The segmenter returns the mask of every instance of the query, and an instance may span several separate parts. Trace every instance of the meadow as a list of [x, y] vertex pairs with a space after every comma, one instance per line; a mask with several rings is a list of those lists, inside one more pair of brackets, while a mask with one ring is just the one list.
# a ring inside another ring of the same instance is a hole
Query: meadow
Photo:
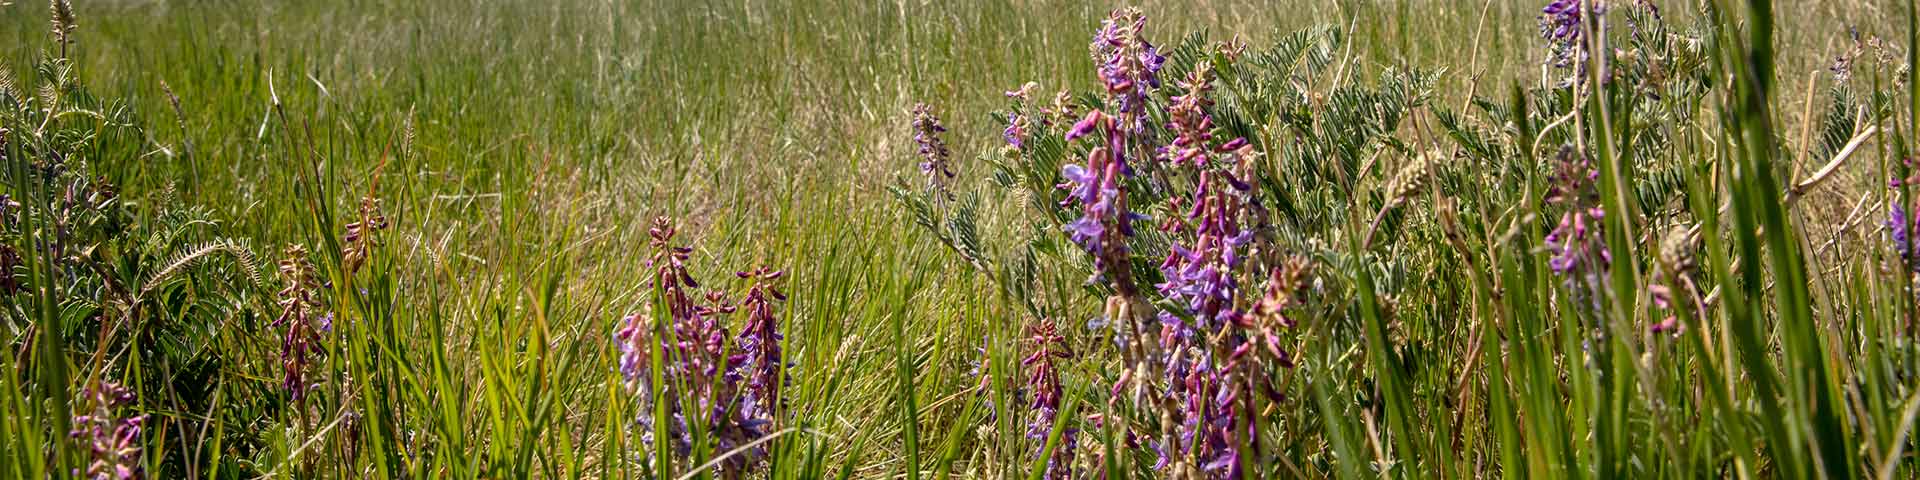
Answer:
[[1920, 475], [1920, 307], [1914, 141], [1920, 138], [1915, 4], [1902, 0], [1485, 0], [1082, 3], [1050, 0], [969, 2], [464, 0], [296, 2], [0, 0], [0, 359], [0, 478], [1914, 478]]

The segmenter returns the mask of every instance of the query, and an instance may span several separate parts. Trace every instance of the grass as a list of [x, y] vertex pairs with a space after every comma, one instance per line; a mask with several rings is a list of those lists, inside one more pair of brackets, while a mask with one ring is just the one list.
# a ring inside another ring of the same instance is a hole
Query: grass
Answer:
[[[1075, 433], [1081, 462], [1112, 477], [1158, 477], [1126, 427], [1062, 421], [1027, 439], [1027, 326], [1043, 317], [1059, 323], [1077, 357], [1062, 363], [1067, 419], [1137, 415], [1107, 391], [1122, 369], [1103, 333], [1082, 327], [1110, 292], [1085, 282], [1091, 268], [1044, 207], [1059, 167], [1085, 149], [1062, 143], [1058, 159], [1000, 157], [1003, 92], [1033, 80], [1046, 92], [1096, 88], [1086, 43], [1110, 7], [1069, 2], [508, 2], [436, 0], [416, 2], [79, 2], [72, 46], [53, 45], [43, 3], [2, 5], [0, 63], [33, 93], [43, 62], [70, 68], [80, 87], [45, 135], [10, 115], [6, 193], [34, 212], [56, 208], [60, 186], [34, 181], [27, 159], [58, 152], [118, 186], [118, 199], [82, 239], [48, 240], [43, 215], [24, 215], [5, 239], [24, 255], [15, 276], [62, 291], [6, 299], [0, 438], [9, 447], [0, 471], [20, 479], [59, 476], [89, 454], [66, 435], [88, 387], [104, 376], [137, 392], [146, 472], [153, 477], [670, 477], [724, 474], [700, 467], [730, 453], [714, 443], [680, 456], [644, 448], [638, 417], [651, 417], [652, 439], [671, 436], [669, 402], [642, 403], [622, 384], [615, 332], [624, 316], [668, 310], [647, 282], [648, 219], [678, 217], [694, 276], [718, 289], [744, 290], [728, 273], [764, 264], [788, 270], [780, 316], [792, 378], [788, 418], [772, 426], [770, 477], [1033, 478]], [[1322, 68], [1298, 70], [1299, 86], [1223, 93], [1273, 160], [1265, 188], [1288, 200], [1280, 246], [1311, 258], [1323, 285], [1287, 339], [1299, 363], [1282, 375], [1286, 401], [1269, 403], [1271, 451], [1249, 477], [1906, 477], [1915, 475], [1914, 295], [1879, 225], [1915, 138], [1920, 99], [1894, 66], [1864, 67], [1845, 85], [1820, 72], [1845, 48], [1847, 27], [1884, 38], [1914, 64], [1912, 5], [1899, 2], [1660, 2], [1679, 34], [1701, 41], [1697, 91], [1651, 99], [1614, 91], [1581, 97], [1546, 88], [1533, 2], [1146, 4], [1150, 39], [1170, 47], [1192, 31], [1265, 49], [1300, 30], [1327, 25], [1345, 34]], [[1559, 144], [1586, 145], [1599, 171], [1598, 200], [1608, 213], [1603, 243], [1613, 259], [1606, 306], [1592, 312], [1549, 268], [1545, 242], [1560, 209], [1541, 203]], [[325, 288], [315, 307], [334, 315], [314, 364], [314, 391], [296, 402], [281, 387], [278, 266], [286, 244], [304, 245]], [[921, 197], [926, 225], [911, 208], [917, 176], [906, 112], [916, 101], [934, 105], [945, 119], [961, 173], [956, 201]], [[1404, 102], [1403, 118], [1376, 130], [1341, 129], [1336, 91]], [[373, 197], [390, 220], [362, 269], [349, 265], [341, 235]], [[1657, 309], [1645, 286], [1674, 279], [1687, 270], [1708, 303]], [[1860, 152], [1813, 188], [1793, 190], [1861, 134]], [[77, 270], [48, 244], [97, 245], [99, 266]], [[1662, 240], [1690, 227], [1699, 232], [1685, 262], [1670, 262]], [[1300, 130], [1249, 112], [1311, 111], [1314, 125]], [[659, 376], [645, 382], [656, 400], [693, 388]], [[1653, 336], [1644, 327], [1669, 313], [1687, 333]], [[1402, 190], [1400, 172], [1429, 161], [1425, 184]]]

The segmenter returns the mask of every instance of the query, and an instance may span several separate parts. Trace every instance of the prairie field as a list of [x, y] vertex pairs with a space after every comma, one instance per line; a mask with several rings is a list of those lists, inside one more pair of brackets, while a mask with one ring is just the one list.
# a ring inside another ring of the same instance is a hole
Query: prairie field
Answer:
[[0, 470], [0, 478], [1238, 479], [1243, 478], [1920, 478], [1920, 184], [1919, 8], [1910, 0], [1485, 0], [1192, 2], [495, 0], [335, 1], [0, 0]]

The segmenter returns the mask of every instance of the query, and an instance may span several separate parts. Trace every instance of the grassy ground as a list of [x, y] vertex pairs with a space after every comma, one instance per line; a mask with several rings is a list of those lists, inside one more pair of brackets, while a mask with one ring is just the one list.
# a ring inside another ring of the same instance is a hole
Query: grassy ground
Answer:
[[[974, 156], [999, 149], [1001, 92], [1034, 80], [1046, 91], [1096, 87], [1086, 42], [1112, 6], [1060, 1], [909, 2], [433, 1], [409, 2], [79, 2], [76, 43], [66, 51], [86, 83], [103, 98], [122, 98], [147, 128], [123, 158], [92, 158], [135, 206], [198, 205], [271, 264], [285, 243], [323, 245], [336, 229], [315, 216], [350, 217], [362, 196], [380, 197], [392, 222], [373, 279], [334, 272], [336, 282], [376, 286], [335, 303], [370, 339], [343, 341], [335, 355], [373, 364], [333, 365], [313, 406], [200, 404], [204, 412], [157, 412], [148, 427], [149, 471], [161, 476], [399, 476], [402, 465], [434, 465], [412, 476], [637, 476], [637, 437], [621, 438], [632, 406], [617, 386], [618, 350], [611, 338], [621, 316], [648, 309], [648, 221], [657, 214], [677, 217], [703, 280], [738, 285], [725, 274], [763, 264], [787, 270], [787, 356], [795, 363], [793, 459], [814, 452], [861, 478], [940, 470], [950, 457], [959, 476], [1016, 476], [972, 428], [975, 350], [984, 338], [1011, 339], [1033, 318], [913, 223], [886, 187], [917, 176], [906, 111], [917, 101], [935, 105], [946, 117], [964, 185], [982, 185], [993, 170]], [[1409, 2], [1159, 2], [1142, 5], [1164, 45], [1193, 30], [1264, 46], [1294, 30], [1327, 23], [1350, 29], [1342, 67], [1365, 79], [1398, 66], [1445, 70], [1435, 85], [1439, 105], [1457, 106], [1477, 95], [1504, 100], [1509, 84], [1539, 84], [1543, 54], [1535, 2], [1437, 0]], [[1488, 414], [1499, 380], [1450, 399], [1461, 372], [1478, 370], [1469, 323], [1527, 310], [1467, 286], [1473, 267], [1445, 254], [1432, 225], [1381, 256], [1406, 255], [1385, 291], [1433, 284], [1435, 291], [1403, 294], [1395, 332], [1411, 362], [1434, 362], [1409, 378], [1419, 411]], [[1824, 110], [1825, 68], [1844, 47], [1849, 26], [1905, 45], [1907, 4], [1887, 2], [1783, 2], [1776, 14], [1779, 82], [1770, 100], [1784, 136], [1796, 148], [1807, 105]], [[1872, 228], [1833, 222], [1883, 186], [1892, 147], [1878, 146], [1881, 165], [1856, 160], [1796, 210], [1808, 239], [1848, 238], [1840, 250], [1815, 249], [1812, 258], [1836, 258], [1817, 297], [1828, 305], [1894, 305], [1867, 254], [1884, 241]], [[189, 356], [236, 358], [199, 380], [233, 396], [277, 375], [266, 308], [213, 316], [214, 347]], [[1654, 468], [1640, 473], [1787, 476], [1801, 471], [1767, 462], [1731, 467], [1732, 434], [1697, 417], [1674, 431], [1641, 424], [1661, 421], [1638, 404], [1620, 407], [1630, 432], [1698, 437], [1633, 443], [1639, 453], [1684, 443], [1686, 470]], [[1912, 333], [1877, 322], [1831, 338], [1837, 365], [1876, 362], [1887, 370], [1839, 385], [1874, 385], [1859, 415], [1891, 427], [1911, 393], [1912, 343], [1854, 362], [1870, 333]], [[1473, 429], [1461, 460], [1419, 464], [1418, 469], [1462, 476], [1564, 473], [1540, 461], [1496, 470], [1505, 443], [1579, 459], [1580, 431], [1559, 432], [1535, 421], [1523, 428], [1567, 445], [1503, 437], [1495, 426]], [[45, 4], [22, 0], [0, 8], [0, 63], [21, 74], [50, 51]], [[1070, 326], [1098, 311], [1100, 298], [1061, 267], [1044, 302]], [[1555, 339], [1538, 345], [1554, 353], [1528, 357], [1517, 343], [1512, 375], [1556, 376], [1580, 355]], [[1026, 206], [1009, 198], [984, 205], [984, 231], [1027, 232]], [[1351, 466], [1305, 450], [1326, 434], [1309, 420], [1294, 460], [1318, 476]], [[1442, 444], [1387, 448], [1376, 433], [1365, 460], [1446, 451]], [[1821, 319], [1895, 318], [1893, 310], [1819, 309]], [[1707, 402], [1669, 378], [1655, 386], [1704, 410]], [[209, 427], [265, 447], [208, 446]], [[1327, 354], [1358, 366], [1363, 335]], [[389, 410], [393, 422], [360, 424], [358, 407]], [[1451, 414], [1432, 413], [1411, 420], [1450, 433]], [[1022, 238], [1010, 233], [985, 238], [996, 249], [1016, 248]], [[1357, 369], [1323, 373], [1369, 383], [1380, 376]], [[1731, 359], [1684, 349], [1668, 354], [1709, 363]], [[1067, 329], [1076, 346], [1103, 343], [1082, 328]], [[1680, 21], [1700, 21], [1688, 6], [1661, 3]], [[1905, 441], [1874, 430], [1868, 451]], [[195, 416], [261, 420], [210, 427]], [[28, 321], [10, 319], [10, 339], [25, 338]], [[1902, 475], [1916, 472], [1908, 455], [1889, 460]], [[1675, 149], [1709, 158], [1722, 150], [1695, 145]], [[155, 393], [179, 378], [136, 381]], [[123, 364], [142, 357], [136, 348], [109, 354]], [[910, 403], [898, 392], [902, 376], [914, 378]], [[21, 405], [54, 398], [22, 389]], [[1078, 396], [1097, 396], [1091, 379], [1075, 388]], [[1793, 155], [1799, 173], [1820, 165]], [[1731, 130], [1716, 117], [1699, 130]]]

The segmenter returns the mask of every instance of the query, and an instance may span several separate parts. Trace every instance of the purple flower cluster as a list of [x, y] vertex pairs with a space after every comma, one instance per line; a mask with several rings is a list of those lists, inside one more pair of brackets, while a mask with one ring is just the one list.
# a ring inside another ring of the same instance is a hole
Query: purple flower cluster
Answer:
[[144, 414], [124, 418], [119, 411], [133, 403], [136, 397], [128, 390], [116, 384], [103, 381], [85, 389], [81, 399], [85, 407], [73, 419], [73, 427], [70, 437], [81, 442], [88, 459], [84, 471], [77, 469], [71, 474], [75, 477], [97, 480], [124, 480], [144, 478], [142, 462], [142, 428], [145, 418]]
[[1097, 270], [1125, 294], [1132, 295], [1134, 288], [1129, 269], [1127, 239], [1135, 234], [1132, 222], [1143, 217], [1127, 209], [1125, 187], [1120, 183], [1128, 171], [1122, 153], [1126, 145], [1126, 135], [1115, 122], [1115, 118], [1096, 110], [1074, 125], [1065, 137], [1070, 141], [1088, 135], [1097, 130], [1107, 132], [1107, 143], [1088, 152], [1086, 165], [1068, 164], [1061, 169], [1066, 182], [1059, 187], [1070, 190], [1064, 205], [1079, 204], [1082, 216], [1064, 226], [1071, 239], [1094, 257]]
[[[1022, 365], [1026, 370], [1026, 388], [1031, 392], [1032, 400], [1030, 406], [1033, 416], [1026, 433], [1027, 438], [1040, 441], [1042, 449], [1057, 420], [1063, 392], [1056, 362], [1073, 356], [1052, 320], [1043, 320], [1030, 329], [1028, 341], [1032, 346], [1032, 352], [1022, 359]], [[1053, 479], [1072, 478], [1073, 456], [1077, 446], [1078, 429], [1069, 427], [1062, 432], [1062, 438], [1047, 461], [1044, 478]]]
[[[1090, 112], [1065, 134], [1067, 140], [1098, 136], [1104, 140], [1089, 150], [1086, 164], [1063, 167], [1069, 193], [1065, 206], [1079, 206], [1081, 217], [1066, 226], [1069, 237], [1092, 254], [1096, 267], [1116, 292], [1101, 323], [1115, 322], [1114, 335], [1128, 366], [1112, 389], [1117, 403], [1131, 386], [1135, 405], [1160, 422], [1160, 432], [1143, 437], [1129, 429], [1129, 443], [1153, 449], [1160, 456], [1155, 468], [1169, 476], [1240, 479], [1243, 454], [1259, 449], [1257, 399], [1280, 400], [1273, 369], [1292, 367], [1292, 356], [1283, 346], [1281, 331], [1294, 325], [1287, 312], [1303, 303], [1310, 273], [1306, 261], [1297, 259], [1278, 265], [1254, 264], [1254, 253], [1272, 247], [1257, 245], [1254, 225], [1257, 205], [1250, 183], [1257, 153], [1246, 139], [1221, 135], [1212, 118], [1213, 64], [1202, 61], [1178, 85], [1182, 92], [1168, 99], [1164, 129], [1173, 135], [1172, 143], [1154, 149], [1154, 156], [1172, 168], [1170, 179], [1192, 188], [1168, 200], [1168, 215], [1160, 225], [1174, 243], [1159, 265], [1161, 280], [1152, 291], [1166, 301], [1147, 303], [1127, 272], [1132, 259], [1125, 243], [1133, 234], [1131, 221], [1143, 218], [1127, 209], [1124, 180], [1133, 174], [1127, 162], [1157, 133], [1144, 130], [1147, 89], [1160, 87], [1157, 75], [1162, 60], [1139, 34], [1145, 21], [1136, 11], [1122, 10], [1104, 24], [1094, 48], [1108, 96], [1107, 109]], [[1247, 287], [1247, 278], [1266, 280], [1264, 294], [1256, 300]], [[1150, 305], [1178, 305], [1173, 310], [1157, 310]], [[1035, 379], [1036, 391], [1045, 384]]]
[[1245, 176], [1252, 155], [1246, 140], [1239, 138], [1215, 145], [1211, 119], [1205, 112], [1211, 80], [1210, 68], [1203, 65], [1182, 82], [1187, 94], [1174, 98], [1169, 128], [1179, 136], [1163, 157], [1194, 176], [1194, 188], [1184, 220], [1167, 222], [1164, 227], [1177, 241], [1160, 267], [1164, 281], [1155, 287], [1162, 296], [1183, 307], [1182, 312], [1159, 312], [1162, 329], [1159, 344], [1166, 398], [1173, 404], [1171, 433], [1159, 440], [1157, 468], [1193, 473], [1196, 468], [1212, 478], [1241, 478], [1241, 451], [1257, 440], [1257, 422], [1248, 416], [1255, 387], [1277, 399], [1277, 395], [1265, 381], [1268, 366], [1290, 367], [1290, 356], [1280, 345], [1276, 326], [1290, 326], [1290, 322], [1276, 322], [1293, 297], [1283, 280], [1304, 274], [1304, 267], [1291, 273], [1273, 272], [1268, 294], [1250, 313], [1239, 278], [1249, 274], [1245, 251], [1252, 247], [1253, 231], [1244, 225], [1251, 203], [1251, 186], [1239, 178]]
[[[1251, 261], [1271, 248], [1256, 241], [1257, 204], [1250, 182], [1257, 153], [1247, 139], [1223, 135], [1211, 118], [1214, 65], [1203, 60], [1178, 83], [1181, 93], [1168, 99], [1163, 126], [1172, 143], [1150, 149], [1158, 133], [1144, 123], [1163, 59], [1141, 35], [1146, 20], [1136, 10], [1121, 10], [1104, 23], [1092, 47], [1107, 98], [1104, 109], [1090, 111], [1066, 130], [1066, 141], [1095, 138], [1082, 163], [1062, 166], [1064, 207], [1078, 209], [1079, 217], [1063, 227], [1070, 239], [1090, 253], [1100, 280], [1114, 288], [1105, 314], [1089, 325], [1110, 325], [1126, 367], [1112, 388], [1114, 403], [1131, 398], [1147, 423], [1159, 422], [1158, 432], [1145, 432], [1128, 425], [1128, 444], [1152, 449], [1160, 456], [1155, 468], [1167, 476], [1240, 479], [1243, 455], [1259, 448], [1257, 401], [1280, 401], [1274, 369], [1292, 367], [1292, 356], [1283, 345], [1283, 331], [1294, 326], [1288, 312], [1303, 304], [1311, 276], [1307, 261], [1296, 258], [1281, 265]], [[1154, 174], [1176, 188], [1160, 227], [1173, 242], [1159, 266], [1161, 281], [1143, 292], [1131, 276], [1133, 222], [1146, 218], [1129, 210], [1126, 181], [1135, 174], [1128, 161], [1147, 151], [1173, 169]], [[1051, 423], [1058, 381], [1050, 352], [1042, 347], [1026, 359], [1037, 416], [1029, 435]], [[1051, 323], [1035, 330], [1033, 344], [1048, 345]], [[1164, 302], [1146, 302], [1148, 294], [1157, 294]], [[1009, 123], [1009, 135], [1023, 131]], [[1264, 279], [1264, 290], [1249, 289]], [[1221, 46], [1238, 56], [1239, 47]], [[1170, 311], [1153, 305], [1175, 305]]]
[[1006, 117], [1007, 125], [1001, 134], [1009, 149], [1016, 151], [1023, 150], [1027, 141], [1032, 136], [1033, 122], [1032, 117], [1026, 113], [1027, 104], [1031, 101], [1032, 93], [1039, 86], [1034, 82], [1027, 82], [1017, 89], [1005, 92], [1005, 96], [1015, 101], [1018, 107], [1015, 111], [1009, 112]]
[[785, 273], [763, 266], [751, 271], [739, 272], [736, 276], [753, 282], [740, 305], [747, 310], [748, 319], [736, 343], [745, 360], [736, 364], [748, 382], [744, 403], [750, 416], [775, 419], [782, 406], [781, 389], [787, 381], [780, 343], [783, 339], [774, 310], [775, 303], [783, 301], [787, 298], [775, 285]]
[[375, 232], [389, 228], [388, 218], [382, 213], [379, 199], [369, 196], [362, 199], [356, 221], [348, 224], [343, 241], [343, 250], [342, 261], [343, 267], [349, 274], [357, 272], [370, 258], [377, 241]]
[[1914, 218], [1895, 200], [1889, 204], [1889, 218], [1887, 224], [1895, 251], [1904, 262], [1910, 265], [1914, 264], [1914, 253], [1911, 236], [1915, 225]]
[[1150, 90], [1159, 88], [1161, 84], [1158, 73], [1165, 63], [1165, 57], [1158, 54], [1157, 48], [1143, 37], [1147, 17], [1136, 8], [1127, 8], [1113, 12], [1096, 34], [1090, 47], [1098, 66], [1097, 75], [1103, 84], [1112, 103], [1109, 107], [1113, 115], [1122, 119], [1122, 126], [1133, 132], [1145, 131], [1145, 108]]
[[1197, 328], [1210, 328], [1235, 321], [1238, 314], [1232, 307], [1240, 287], [1234, 277], [1244, 264], [1240, 250], [1250, 242], [1252, 231], [1241, 229], [1238, 219], [1241, 213], [1243, 190], [1218, 179], [1226, 173], [1216, 172], [1202, 172], [1186, 219], [1195, 222], [1182, 236], [1189, 237], [1187, 245], [1176, 244], [1160, 266], [1165, 281], [1157, 286], [1160, 293], [1170, 299], [1179, 301], [1194, 318]]
[[1550, 60], [1552, 65], [1563, 68], [1572, 66], [1577, 62], [1584, 62], [1588, 55], [1584, 42], [1584, 17], [1581, 6], [1583, 0], [1554, 0], [1541, 9], [1539, 32], [1547, 42], [1551, 53]]
[[1920, 219], [1913, 215], [1914, 209], [1902, 205], [1899, 201], [1899, 188], [1920, 183], [1920, 170], [1915, 170], [1920, 164], [1914, 157], [1904, 160], [1907, 170], [1916, 172], [1909, 178], [1895, 178], [1889, 181], [1889, 188], [1896, 190], [1890, 195], [1895, 199], [1889, 202], [1889, 218], [1886, 224], [1890, 233], [1894, 250], [1911, 273], [1920, 273], [1920, 250], [1916, 249], [1912, 239], [1917, 227], [1920, 227]]
[[1210, 115], [1206, 111], [1213, 104], [1208, 95], [1213, 89], [1212, 64], [1202, 62], [1179, 84], [1187, 93], [1172, 98], [1172, 104], [1168, 108], [1169, 121], [1166, 127], [1177, 135], [1173, 144], [1160, 147], [1160, 159], [1176, 165], [1191, 164], [1195, 167], [1204, 167], [1210, 152], [1224, 153], [1238, 149], [1248, 144], [1242, 137], [1221, 145], [1212, 145], [1214, 125]]
[[1555, 228], [1547, 234], [1544, 240], [1550, 254], [1549, 267], [1564, 279], [1569, 289], [1597, 306], [1605, 286], [1604, 279], [1612, 261], [1601, 232], [1602, 221], [1606, 213], [1600, 205], [1595, 183], [1599, 176], [1587, 157], [1568, 146], [1559, 153], [1559, 169], [1545, 199], [1548, 203], [1565, 208]]
[[[655, 334], [648, 314], [625, 316], [614, 336], [621, 349], [620, 370], [627, 386], [637, 394], [643, 410], [636, 419], [645, 432], [641, 439], [651, 448], [665, 448], [658, 444], [667, 441], [678, 455], [690, 455], [693, 442], [688, 422], [697, 420], [712, 437], [715, 451], [731, 451], [765, 437], [782, 410], [781, 389], [787, 381], [775, 306], [787, 297], [773, 285], [784, 273], [763, 267], [736, 275], [751, 282], [743, 301], [735, 306], [722, 291], [702, 289], [685, 266], [693, 249], [672, 243], [676, 230], [668, 218], [656, 218], [649, 232], [654, 252], [646, 264], [654, 270], [649, 285], [663, 295], [670, 323], [661, 336]], [[722, 463], [721, 470], [724, 475], [742, 475], [761, 464], [767, 453], [763, 446], [757, 446]], [[671, 439], [655, 439], [652, 435], [654, 402], [666, 402], [673, 424], [667, 426]], [[722, 319], [743, 307], [747, 310], [748, 319], [738, 338], [731, 336]], [[652, 349], [658, 347], [668, 359], [664, 365], [652, 365]], [[651, 386], [653, 369], [659, 368], [665, 384]], [[664, 396], [653, 398], [655, 386]]]
[[1134, 175], [1128, 162], [1135, 142], [1146, 140], [1146, 105], [1149, 91], [1160, 86], [1158, 74], [1165, 60], [1143, 36], [1147, 18], [1136, 9], [1129, 8], [1115, 11], [1096, 34], [1091, 47], [1108, 100], [1107, 110], [1094, 110], [1073, 124], [1064, 138], [1069, 141], [1104, 132], [1104, 142], [1088, 152], [1085, 165], [1068, 164], [1061, 169], [1066, 182], [1060, 186], [1071, 191], [1065, 205], [1080, 204], [1081, 217], [1065, 226], [1070, 238], [1094, 257], [1096, 269], [1124, 296], [1133, 297], [1138, 291], [1129, 271], [1127, 238], [1134, 236], [1132, 222], [1143, 217], [1128, 209], [1122, 179]]
[[942, 137], [946, 129], [928, 105], [921, 103], [914, 106], [911, 112], [912, 118], [913, 139], [917, 146], [917, 152], [923, 159], [919, 166], [923, 174], [927, 177], [930, 188], [940, 192], [945, 192], [948, 184], [955, 176], [951, 164], [951, 154]]
[[320, 275], [310, 261], [306, 249], [299, 245], [287, 245], [284, 257], [278, 264], [278, 272], [285, 285], [277, 294], [281, 312], [270, 325], [282, 329], [280, 333], [282, 341], [280, 356], [283, 369], [283, 387], [287, 389], [293, 401], [300, 402], [312, 385], [305, 377], [313, 356], [318, 355], [316, 321], [325, 322], [324, 327], [330, 328], [331, 313], [322, 314], [319, 294], [321, 287]]

